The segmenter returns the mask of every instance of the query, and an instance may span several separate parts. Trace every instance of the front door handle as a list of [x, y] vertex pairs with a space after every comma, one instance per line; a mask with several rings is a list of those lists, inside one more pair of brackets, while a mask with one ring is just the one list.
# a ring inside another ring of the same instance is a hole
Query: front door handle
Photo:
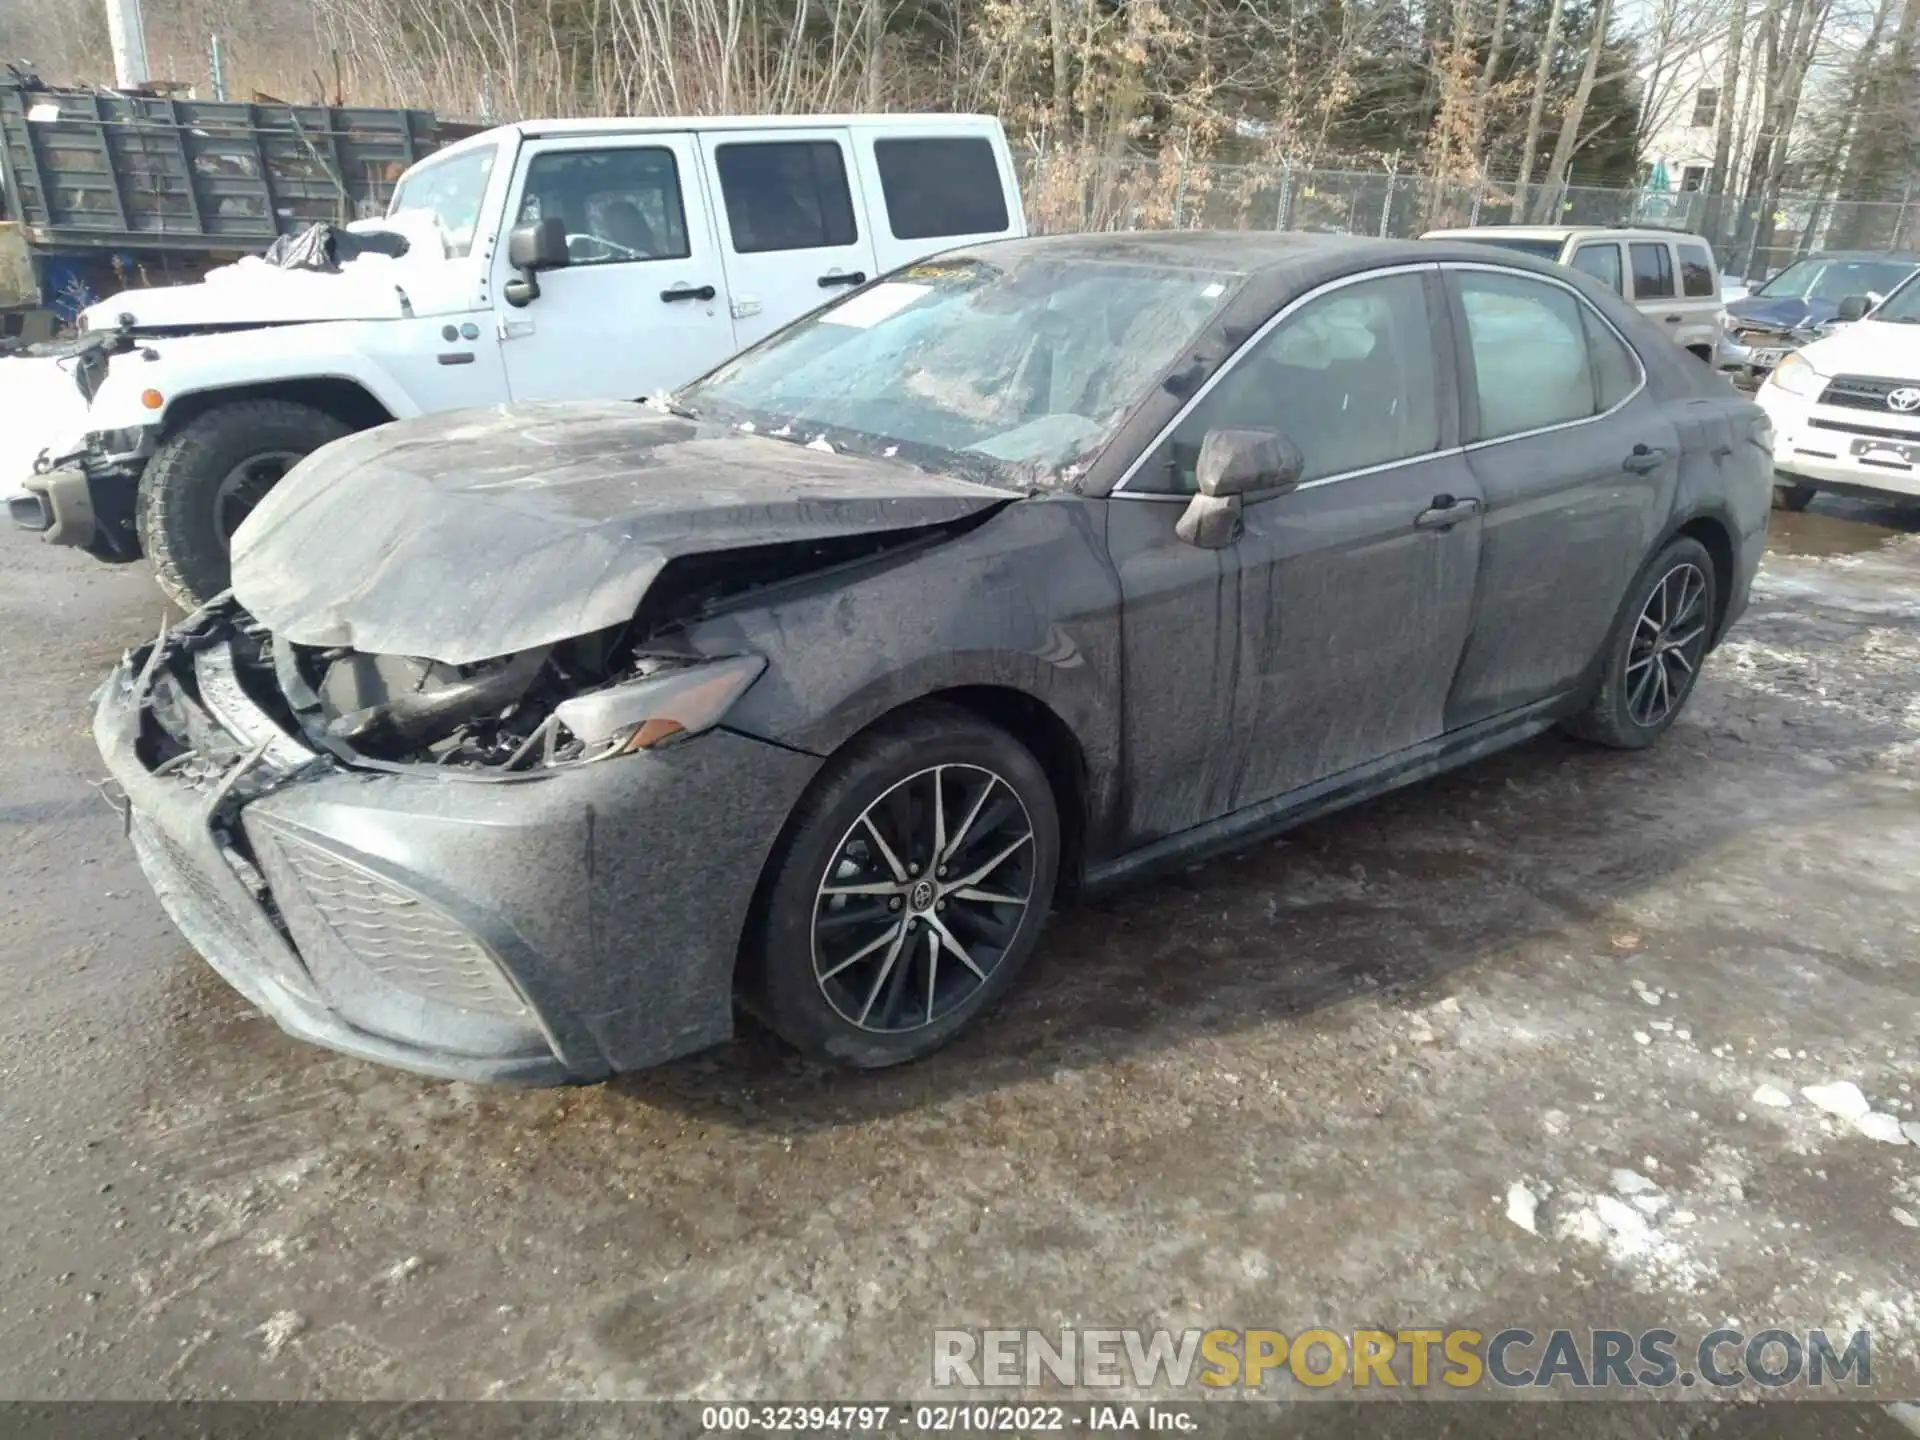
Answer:
[[867, 277], [864, 272], [856, 271], [847, 273], [831, 273], [818, 276], [817, 285], [822, 288], [830, 288], [840, 286], [857, 286], [865, 283]]
[[685, 301], [712, 301], [717, 293], [714, 286], [709, 284], [696, 287], [682, 286], [666, 289], [660, 292], [660, 299], [664, 302], [671, 303]]
[[1623, 463], [1623, 469], [1630, 473], [1645, 475], [1658, 469], [1667, 462], [1668, 453], [1665, 449], [1647, 446], [1643, 442], [1635, 445], [1632, 451]]
[[1682, 322], [1684, 316], [1677, 314], [1670, 314], [1664, 317], [1666, 323], [1671, 324], [1678, 324]]
[[1482, 507], [1478, 497], [1458, 497], [1443, 493], [1433, 497], [1431, 506], [1415, 518], [1414, 525], [1418, 529], [1444, 531], [1479, 514]]

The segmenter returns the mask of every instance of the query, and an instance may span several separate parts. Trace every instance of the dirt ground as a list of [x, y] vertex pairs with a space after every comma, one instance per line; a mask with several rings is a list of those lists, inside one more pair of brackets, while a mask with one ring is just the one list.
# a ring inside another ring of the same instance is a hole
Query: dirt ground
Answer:
[[[119, 651], [158, 628], [161, 603], [144, 568], [111, 569], [0, 533], [0, 665], [7, 701], [0, 798], [0, 1397], [901, 1397], [928, 1394], [934, 1326], [1616, 1326], [1872, 1329], [1881, 1384], [1920, 1394], [1920, 1146], [1870, 1138], [1803, 1099], [1800, 1087], [1847, 1079], [1898, 1122], [1920, 1112], [1920, 516], [1825, 502], [1783, 518], [1751, 612], [1712, 660], [1690, 713], [1654, 753], [1623, 757], [1552, 738], [1095, 908], [1056, 918], [1029, 984], [963, 1044], [907, 1071], [855, 1077], [802, 1065], [762, 1037], [595, 1089], [521, 1093], [423, 1081], [296, 1044], [225, 989], [168, 924], [100, 798], [85, 699]], [[1634, 1434], [1688, 1434], [1674, 1407], [1639, 1407]], [[1535, 1206], [1532, 1231], [1508, 1217], [1518, 1185]], [[1634, 1189], [1643, 1225], [1618, 1219]]]

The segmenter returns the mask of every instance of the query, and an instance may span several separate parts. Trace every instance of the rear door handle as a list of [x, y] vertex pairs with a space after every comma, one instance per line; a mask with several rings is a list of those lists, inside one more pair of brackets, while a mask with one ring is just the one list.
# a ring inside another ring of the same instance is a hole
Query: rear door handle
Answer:
[[660, 292], [661, 301], [669, 303], [685, 301], [712, 301], [716, 296], [715, 287], [709, 284], [696, 287], [684, 286], [666, 289]]
[[1670, 314], [1664, 317], [1666, 323], [1671, 324], [1677, 324], [1682, 322], [1684, 316], [1677, 314]]
[[1481, 501], [1476, 497], [1456, 497], [1445, 493], [1434, 496], [1430, 507], [1415, 518], [1414, 525], [1419, 529], [1444, 531], [1481, 513]]
[[856, 271], [848, 273], [831, 273], [818, 276], [817, 285], [822, 288], [830, 288], [840, 286], [857, 286], [865, 283], [867, 277], [864, 272]]
[[1649, 474], [1666, 463], [1669, 454], [1665, 449], [1650, 447], [1642, 443], [1635, 445], [1632, 451], [1623, 463], [1623, 468], [1630, 473], [1639, 474]]

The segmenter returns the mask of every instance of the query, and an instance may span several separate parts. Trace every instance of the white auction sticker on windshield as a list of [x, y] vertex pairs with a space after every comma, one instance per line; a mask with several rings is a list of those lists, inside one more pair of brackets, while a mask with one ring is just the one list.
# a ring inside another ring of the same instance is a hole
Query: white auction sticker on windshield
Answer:
[[855, 296], [819, 317], [821, 323], [864, 329], [892, 316], [929, 292], [929, 285], [900, 282], [884, 282]]

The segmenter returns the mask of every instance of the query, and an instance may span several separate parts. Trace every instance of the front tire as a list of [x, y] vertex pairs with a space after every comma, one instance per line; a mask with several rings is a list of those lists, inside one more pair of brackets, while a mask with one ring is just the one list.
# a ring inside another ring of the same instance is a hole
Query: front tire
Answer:
[[1814, 486], [1801, 483], [1775, 484], [1773, 491], [1773, 503], [1775, 507], [1792, 513], [1805, 511], [1817, 493]]
[[1035, 757], [1008, 733], [955, 706], [929, 703], [863, 734], [832, 759], [796, 811], [770, 867], [745, 962], [745, 1000], [775, 1033], [811, 1057], [859, 1068], [878, 1068], [914, 1060], [947, 1042], [1004, 994], [1031, 955], [1053, 894], [1059, 859], [1059, 822], [1051, 786]]
[[144, 551], [152, 561], [158, 583], [171, 600], [189, 613], [229, 587], [230, 546], [234, 530], [287, 470], [318, 448], [351, 432], [351, 426], [313, 407], [289, 401], [251, 400], [218, 405], [193, 419], [157, 447], [141, 475], [136, 500], [136, 524]]
[[1670, 728], [1692, 693], [1720, 610], [1712, 558], [1698, 541], [1682, 535], [1668, 544], [1636, 578], [1606, 643], [1597, 688], [1585, 711], [1565, 722], [1563, 728], [1578, 738], [1620, 749], [1644, 749]]

